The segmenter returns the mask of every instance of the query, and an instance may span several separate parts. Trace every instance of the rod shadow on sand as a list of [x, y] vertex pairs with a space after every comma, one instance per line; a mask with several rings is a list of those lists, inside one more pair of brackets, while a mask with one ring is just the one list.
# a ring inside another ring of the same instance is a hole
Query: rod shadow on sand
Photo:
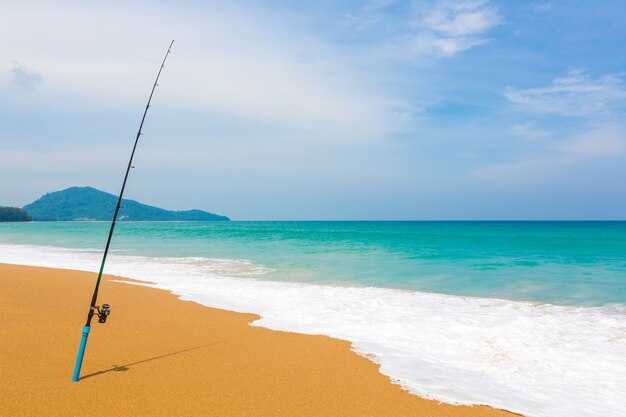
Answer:
[[214, 345], [225, 343], [225, 341], [222, 341], [198, 346], [165, 354], [145, 359], [122, 365], [115, 365], [111, 368], [104, 370], [99, 371], [79, 377], [81, 381], [82, 380], [92, 377], [108, 373], [113, 371], [116, 372], [122, 372], [130, 370], [130, 367], [136, 365], [148, 362], [157, 360], [171, 356], [173, 356]]

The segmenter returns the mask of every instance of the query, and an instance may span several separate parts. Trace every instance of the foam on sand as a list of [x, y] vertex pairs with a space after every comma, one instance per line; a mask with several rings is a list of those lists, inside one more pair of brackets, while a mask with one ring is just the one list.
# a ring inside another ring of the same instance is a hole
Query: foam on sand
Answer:
[[[623, 394], [626, 378], [626, 312], [625, 306], [582, 308], [443, 295], [378, 288], [360, 288], [263, 281], [264, 267], [244, 261], [216, 260], [201, 258], [154, 258], [112, 255], [107, 265], [106, 273], [153, 282], [150, 286], [167, 289], [187, 300], [192, 300], [208, 306], [259, 314], [262, 318], [253, 324], [273, 329], [326, 335], [351, 341], [355, 350], [381, 364], [381, 371], [412, 392], [422, 396], [459, 404], [485, 404], [530, 416], [545, 417], [616, 417], [626, 415], [626, 398]], [[99, 265], [100, 253], [22, 245], [0, 245], [0, 262], [95, 271]]]

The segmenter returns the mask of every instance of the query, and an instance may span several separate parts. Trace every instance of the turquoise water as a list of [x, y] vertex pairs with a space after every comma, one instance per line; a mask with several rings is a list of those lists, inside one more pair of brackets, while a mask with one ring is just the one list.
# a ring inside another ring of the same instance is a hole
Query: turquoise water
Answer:
[[[284, 331], [327, 336], [351, 342], [353, 350], [380, 364], [380, 371], [412, 393], [447, 402], [466, 404], [484, 404], [533, 417], [626, 417], [626, 397], [622, 394], [626, 373], [626, 231], [626, 222], [150, 222], [123, 222], [118, 225], [105, 272], [139, 280], [205, 306], [259, 315], [253, 325]], [[108, 230], [109, 223], [47, 223], [0, 224], [0, 262], [91, 271], [94, 281]], [[107, 285], [101, 291], [101, 301], [107, 301]], [[121, 311], [110, 320], [124, 320]]]
[[[123, 222], [118, 224], [112, 246], [114, 253], [155, 257], [193, 257], [247, 260], [272, 269], [263, 279], [354, 286], [373, 286], [460, 295], [533, 301], [567, 305], [596, 306], [611, 304], [626, 304], [626, 222], [610, 222], [217, 222]], [[56, 222], [46, 223], [0, 224], [0, 243], [18, 243], [102, 251], [109, 225], [103, 222]]]

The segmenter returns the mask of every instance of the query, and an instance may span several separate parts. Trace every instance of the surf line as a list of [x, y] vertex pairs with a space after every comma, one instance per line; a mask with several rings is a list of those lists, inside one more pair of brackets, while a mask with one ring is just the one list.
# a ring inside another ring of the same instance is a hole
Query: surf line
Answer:
[[88, 338], [91, 328], [91, 322], [94, 315], [98, 315], [98, 323], [105, 323], [111, 311], [109, 304], [96, 305], [100, 284], [108, 252], [110, 246], [127, 181], [132, 164], [139, 139], [142, 134], [142, 130], [150, 104], [166, 61], [171, 51], [174, 41], [172, 39], [158, 72], [150, 93], [139, 127], [132, 150], [113, 217], [106, 244], [94, 291], [92, 297], [85, 326], [84, 326], [72, 378], [72, 382], [78, 382]]

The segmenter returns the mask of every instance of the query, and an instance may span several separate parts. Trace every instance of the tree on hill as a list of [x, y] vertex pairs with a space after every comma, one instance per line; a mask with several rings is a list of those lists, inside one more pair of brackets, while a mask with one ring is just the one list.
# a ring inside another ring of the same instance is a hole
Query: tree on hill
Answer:
[[31, 217], [26, 210], [20, 208], [10, 207], [0, 207], [0, 222], [19, 222], [32, 221]]

